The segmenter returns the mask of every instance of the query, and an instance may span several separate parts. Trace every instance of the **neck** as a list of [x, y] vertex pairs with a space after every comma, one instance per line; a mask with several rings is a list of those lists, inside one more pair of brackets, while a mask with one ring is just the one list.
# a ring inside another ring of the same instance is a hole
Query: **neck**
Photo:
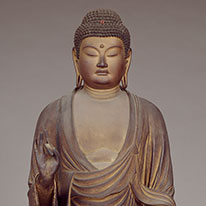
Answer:
[[121, 90], [120, 91], [120, 86], [118, 85], [112, 88], [108, 89], [96, 89], [92, 88], [85, 84], [83, 89], [84, 89], [85, 92], [91, 97], [97, 99], [110, 99], [118, 96], [119, 95]]

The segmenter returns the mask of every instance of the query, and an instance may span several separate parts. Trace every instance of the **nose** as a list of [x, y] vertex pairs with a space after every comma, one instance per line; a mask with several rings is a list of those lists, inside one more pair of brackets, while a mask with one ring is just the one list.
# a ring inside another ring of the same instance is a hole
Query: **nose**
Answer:
[[105, 60], [104, 56], [101, 56], [99, 61], [96, 66], [100, 68], [104, 68], [108, 67], [108, 65], [105, 61]]

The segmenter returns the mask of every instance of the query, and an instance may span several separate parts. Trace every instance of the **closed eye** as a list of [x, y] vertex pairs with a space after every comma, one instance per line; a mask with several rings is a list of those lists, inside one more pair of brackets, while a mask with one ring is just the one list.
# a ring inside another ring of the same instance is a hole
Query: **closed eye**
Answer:
[[121, 55], [122, 49], [123, 48], [116, 46], [109, 48], [106, 52], [106, 56], [109, 57], [114, 57], [119, 55], [120, 53]]
[[93, 47], [87, 46], [83, 48], [84, 53], [88, 56], [93, 57], [97, 57], [98, 55], [98, 51]]
[[86, 53], [87, 56], [95, 57], [99, 56], [98, 55], [90, 53]]
[[108, 54], [107, 57], [114, 57], [118, 55], [118, 53], [114, 53], [116, 54]]

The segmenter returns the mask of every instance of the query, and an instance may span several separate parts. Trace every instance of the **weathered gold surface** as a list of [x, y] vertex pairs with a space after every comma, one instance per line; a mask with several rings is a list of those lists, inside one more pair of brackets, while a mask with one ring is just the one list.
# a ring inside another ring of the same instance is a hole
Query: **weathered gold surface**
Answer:
[[88, 37], [83, 40], [80, 47], [80, 58], [73, 48], [73, 56], [77, 77], [77, 87], [71, 95], [64, 96], [48, 105], [42, 112], [38, 121], [35, 134], [32, 154], [31, 169], [29, 180], [29, 206], [41, 205], [46, 206], [58, 206], [97, 205], [124, 206], [153, 205], [174, 206], [173, 194], [174, 193], [172, 167], [167, 132], [163, 118], [157, 107], [145, 99], [136, 96], [124, 89], [127, 85], [127, 75], [131, 58], [131, 49], [126, 56], [123, 41], [116, 37]]

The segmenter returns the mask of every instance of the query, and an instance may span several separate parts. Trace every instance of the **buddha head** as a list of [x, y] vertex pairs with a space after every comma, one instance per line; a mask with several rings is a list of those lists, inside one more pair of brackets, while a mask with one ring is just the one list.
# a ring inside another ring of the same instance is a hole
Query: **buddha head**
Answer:
[[105, 9], [97, 9], [99, 10], [92, 11], [86, 14], [80, 26], [76, 30], [74, 39], [73, 58], [76, 74], [76, 87], [78, 88], [82, 87], [82, 83], [86, 84], [90, 87], [96, 89], [109, 89], [119, 85], [122, 89], [126, 89], [127, 85], [127, 76], [131, 58], [130, 37], [129, 31], [123, 24], [118, 14], [111, 10]]

